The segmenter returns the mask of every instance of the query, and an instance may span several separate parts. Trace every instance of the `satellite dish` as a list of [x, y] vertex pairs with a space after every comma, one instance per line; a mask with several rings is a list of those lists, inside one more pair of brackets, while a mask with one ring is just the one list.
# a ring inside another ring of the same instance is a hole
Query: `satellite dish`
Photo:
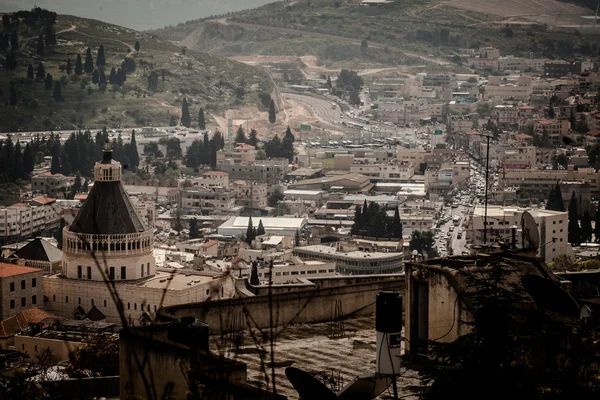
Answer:
[[565, 316], [580, 316], [580, 306], [574, 298], [561, 287], [549, 279], [536, 275], [529, 274], [522, 277], [521, 281], [525, 290], [535, 301], [539, 305], [544, 308]]
[[375, 398], [385, 391], [392, 383], [394, 378], [389, 376], [382, 375], [372, 372], [374, 373], [368, 373], [358, 376], [356, 380], [342, 389], [338, 395], [338, 399], [343, 400], [371, 400]]
[[532, 249], [535, 253], [538, 250], [540, 242], [539, 232], [535, 221], [533, 217], [529, 212], [525, 211], [522, 215], [521, 221], [522, 227], [522, 234], [523, 236], [522, 245], [524, 249]]
[[316, 399], [323, 400], [336, 400], [337, 398], [336, 394], [330, 390], [327, 386], [310, 374], [297, 368], [291, 367], [285, 368], [285, 374], [288, 379], [301, 398], [308, 400]]

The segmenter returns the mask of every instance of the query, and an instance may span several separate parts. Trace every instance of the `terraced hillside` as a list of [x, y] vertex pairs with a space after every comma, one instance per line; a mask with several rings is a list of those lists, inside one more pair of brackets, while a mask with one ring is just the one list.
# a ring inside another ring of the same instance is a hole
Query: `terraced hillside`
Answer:
[[[214, 110], [240, 105], [261, 105], [258, 94], [271, 93], [274, 84], [264, 70], [198, 51], [182, 49], [169, 42], [125, 28], [89, 19], [59, 15], [56, 24], [56, 45], [44, 46], [42, 57], [39, 53], [39, 41], [36, 29], [22, 25], [3, 27], [3, 31], [10, 35], [14, 31], [18, 32], [18, 48], [16, 52], [16, 69], [3, 70], [0, 77], [0, 131], [66, 129], [108, 127], [165, 126], [179, 122], [182, 99], [187, 97], [193, 121], [197, 116], [199, 108]], [[75, 73], [76, 57], [80, 55], [85, 63], [87, 48], [91, 51], [94, 70], [103, 71], [107, 81], [105, 85], [94, 82], [94, 74], [84, 72], [79, 75]], [[127, 69], [124, 84], [110, 84], [109, 79], [112, 67]], [[105, 66], [97, 67], [97, 54], [102, 44], [105, 55]], [[55, 82], [60, 82], [63, 101], [57, 101], [53, 96]], [[34, 78], [41, 62], [43, 64], [44, 79]], [[46, 73], [52, 76], [51, 88], [45, 89]], [[35, 73], [33, 79], [27, 78], [30, 63]], [[11, 92], [14, 88], [17, 103], [12, 105]], [[72, 72], [67, 74], [67, 59], [71, 62]], [[4, 65], [8, 61], [3, 52], [0, 60]], [[136, 42], [140, 44], [139, 51], [134, 50]]]

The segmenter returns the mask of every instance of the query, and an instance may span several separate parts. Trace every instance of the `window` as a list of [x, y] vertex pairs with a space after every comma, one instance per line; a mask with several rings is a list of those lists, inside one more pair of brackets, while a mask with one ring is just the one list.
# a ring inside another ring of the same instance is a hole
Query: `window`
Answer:
[[148, 261], [147, 266], [147, 275], [150, 275], [150, 264]]
[[105, 299], [104, 301], [104, 307], [108, 306], [107, 305], [107, 301]]
[[87, 279], [90, 280], [92, 279], [92, 271], [91, 266], [88, 266], [87, 269]]
[[78, 279], [82, 279], [82, 267], [83, 266], [79, 265], [77, 267], [77, 277]]
[[56, 300], [56, 295], [53, 295], [53, 302], [57, 301]]
[[144, 274], [144, 266], [145, 265], [141, 264], [141, 275], [143, 278]]
[[137, 310], [137, 303], [134, 303], [134, 310]]
[[21, 299], [21, 305], [22, 307], [26, 306], [26, 299], [27, 298], [23, 297]]
[[26, 287], [26, 282], [25, 280], [21, 280], [21, 289], [25, 289]]
[[11, 292], [15, 291], [15, 284], [16, 283], [12, 282], [10, 284], [10, 290]]
[[130, 309], [130, 304], [128, 301], [127, 308]]
[[69, 301], [69, 299], [67, 295], [65, 298], [65, 303], [68, 303]]
[[126, 278], [126, 268], [125, 266], [121, 266], [121, 280], [125, 280]]
[[34, 295], [33, 294], [31, 302], [33, 305], [37, 304], [37, 297], [38, 296]]
[[94, 299], [91, 299], [91, 305], [94, 306]]
[[209, 289], [206, 289], [206, 295], [209, 295], [210, 291]]
[[31, 286], [33, 287], [37, 287], [37, 283], [36, 278], [33, 278], [32, 281]]
[[109, 278], [110, 280], [114, 280], [115, 278], [115, 267], [110, 267], [109, 272]]
[[15, 308], [15, 300], [10, 300], [10, 308], [13, 309]]
[[81, 305], [81, 299], [82, 298], [78, 297], [78, 304]]

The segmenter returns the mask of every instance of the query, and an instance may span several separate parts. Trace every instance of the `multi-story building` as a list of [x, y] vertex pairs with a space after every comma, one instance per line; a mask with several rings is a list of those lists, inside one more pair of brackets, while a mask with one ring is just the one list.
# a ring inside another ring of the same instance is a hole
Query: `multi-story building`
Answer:
[[510, 56], [504, 57], [498, 57], [498, 71], [504, 72], [509, 71], [527, 71], [542, 72], [546, 63], [547, 59], [531, 59], [527, 58]]
[[[540, 236], [538, 255], [548, 262], [552, 261], [556, 256], [567, 254], [569, 248], [568, 239], [568, 213], [556, 211], [537, 209], [525, 209], [514, 207], [493, 206], [487, 205], [487, 244], [500, 242], [511, 243], [513, 226], [522, 227], [521, 219], [524, 212], [528, 211], [533, 217], [536, 222]], [[473, 245], [482, 245], [484, 237], [484, 216], [485, 210], [482, 205], [477, 205], [474, 210], [472, 218], [472, 233]], [[519, 243], [521, 238], [517, 237]]]
[[0, 208], [0, 241], [5, 242], [10, 242], [40, 234], [51, 229], [57, 228], [61, 217], [60, 209], [55, 199], [46, 197], [36, 197], [30, 201], [31, 205], [23, 203], [17, 203], [5, 208]]
[[263, 209], [267, 207], [268, 187], [266, 183], [260, 183], [241, 180], [233, 181], [232, 188], [236, 196], [236, 204], [243, 206], [248, 209]]
[[44, 270], [38, 268], [34, 268], [12, 264], [0, 263], [0, 321], [4, 320], [13, 316], [24, 310], [33, 307], [39, 307], [44, 305], [44, 291], [43, 280]]
[[589, 182], [591, 193], [594, 197], [600, 195], [600, 172], [596, 172], [593, 168], [580, 168], [576, 170], [571, 165], [565, 170], [517, 169], [505, 169], [499, 173], [501, 187], [519, 187], [524, 190], [529, 191], [535, 191], [544, 193], [548, 193], [555, 186], [557, 182], [566, 181], [584, 181]]
[[108, 142], [104, 147], [103, 160], [94, 165], [95, 184], [71, 226], [63, 228], [63, 255], [61, 273], [44, 277], [44, 294], [48, 311], [63, 317], [71, 318], [75, 315], [84, 316], [92, 309], [105, 316], [108, 322], [133, 324], [148, 320], [162, 306], [231, 297], [235, 291], [232, 278], [226, 275], [217, 278], [192, 271], [178, 273], [171, 270], [160, 270], [156, 268], [153, 254], [154, 242], [153, 230], [145, 225], [121, 184], [121, 165], [112, 159], [112, 151]]
[[208, 171], [203, 173], [201, 177], [192, 180], [192, 185], [211, 189], [217, 187], [229, 188], [229, 174], [225, 172], [221, 171]]
[[277, 158], [270, 160], [263, 160], [244, 165], [232, 164], [225, 164], [219, 168], [221, 171], [226, 172], [229, 176], [229, 180], [245, 180], [262, 183], [265, 183], [270, 186], [277, 184], [282, 182], [289, 171], [289, 164], [287, 159], [281, 158]]
[[67, 177], [60, 174], [52, 174], [48, 172], [32, 176], [32, 189], [33, 193], [45, 194], [50, 197], [58, 199], [63, 199], [67, 198], [74, 180], [72, 177]]
[[544, 77], [549, 78], [559, 78], [571, 75], [573, 72], [573, 66], [571, 62], [563, 60], [549, 60], [545, 62], [543, 69]]
[[210, 189], [199, 187], [180, 188], [180, 206], [187, 212], [199, 213], [203, 215], [228, 214], [235, 206], [235, 191], [220, 187], [215, 187]]
[[508, 83], [506, 84], [497, 84], [499, 85], [488, 84], [485, 88], [485, 97], [488, 99], [515, 100], [528, 101], [533, 91], [531, 84], [512, 84]]
[[410, 162], [402, 162], [394, 164], [376, 164], [362, 163], [359, 161], [355, 160], [353, 164], [350, 168], [350, 172], [364, 175], [370, 178], [374, 181], [382, 180], [387, 181], [406, 181], [412, 178], [414, 174], [414, 165]]
[[548, 135], [553, 145], [558, 146], [562, 144], [562, 138], [568, 134], [570, 129], [570, 122], [567, 120], [562, 120], [546, 119], [544, 120], [540, 120], [535, 123], [534, 130], [537, 135], [542, 135], [545, 133]]
[[217, 165], [220, 166], [226, 164], [248, 164], [253, 163], [256, 159], [256, 150], [254, 146], [246, 144], [239, 144], [231, 150], [219, 150], [217, 153]]

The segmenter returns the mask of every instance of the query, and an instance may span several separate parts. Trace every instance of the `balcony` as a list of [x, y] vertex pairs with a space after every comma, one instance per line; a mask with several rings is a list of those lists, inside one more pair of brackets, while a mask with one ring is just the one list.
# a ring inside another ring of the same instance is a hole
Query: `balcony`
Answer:
[[66, 226], [63, 231], [63, 252], [74, 255], [83, 254], [88, 255], [94, 253], [100, 253], [107, 256], [116, 256], [141, 255], [151, 253], [153, 249], [153, 238], [152, 231], [131, 234], [105, 235], [79, 234], [70, 232]]

